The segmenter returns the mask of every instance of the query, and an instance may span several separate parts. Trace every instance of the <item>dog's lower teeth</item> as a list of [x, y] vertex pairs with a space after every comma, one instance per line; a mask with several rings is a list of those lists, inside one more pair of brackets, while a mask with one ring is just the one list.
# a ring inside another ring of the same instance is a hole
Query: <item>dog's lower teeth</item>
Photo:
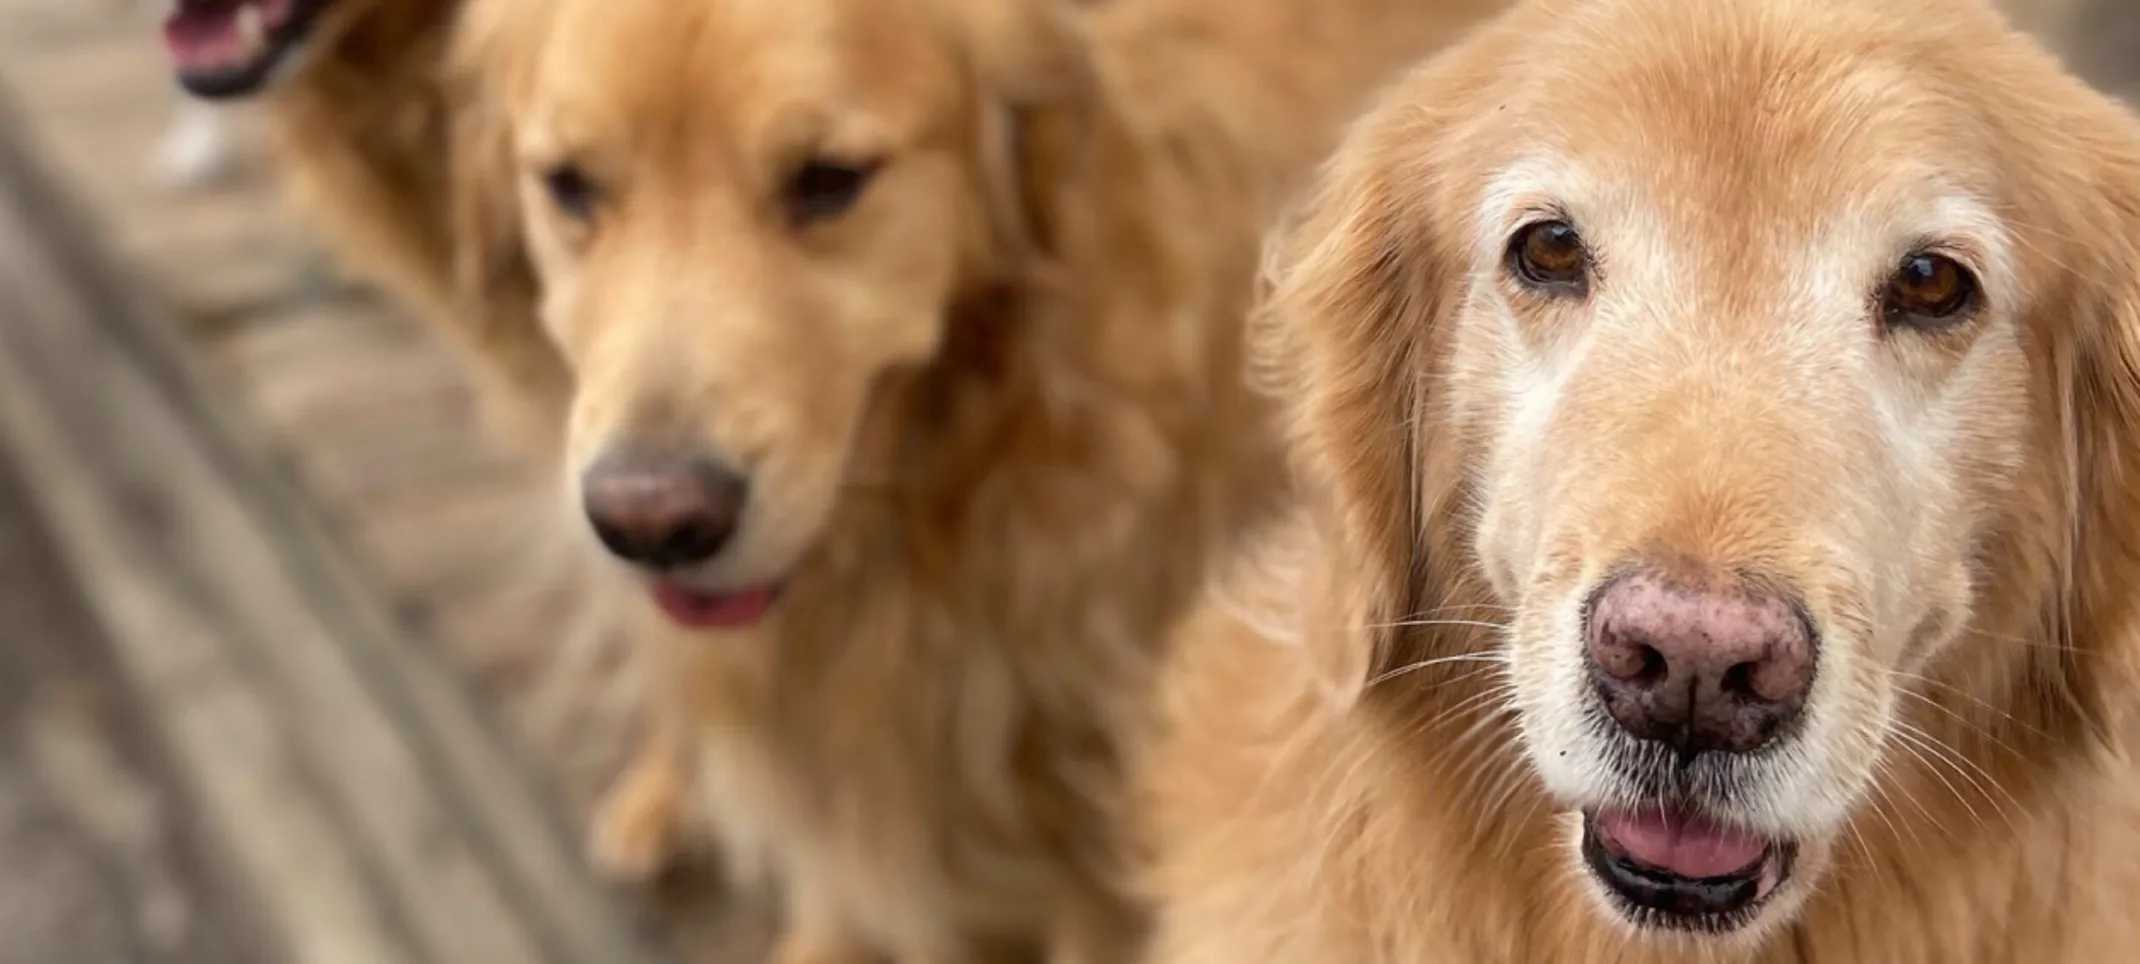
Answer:
[[235, 14], [236, 33], [240, 52], [247, 59], [253, 58], [263, 51], [267, 44], [266, 29], [263, 10], [255, 3], [245, 3], [239, 7]]

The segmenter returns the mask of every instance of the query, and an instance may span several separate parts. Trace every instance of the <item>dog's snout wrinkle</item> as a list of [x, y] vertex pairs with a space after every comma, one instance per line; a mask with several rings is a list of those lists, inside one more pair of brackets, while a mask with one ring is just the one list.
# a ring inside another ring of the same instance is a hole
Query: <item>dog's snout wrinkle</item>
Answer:
[[1592, 678], [1609, 716], [1633, 737], [1670, 744], [1685, 753], [1714, 751], [1745, 754], [1766, 745], [1802, 712], [1815, 670], [1814, 637], [1796, 608], [1780, 595], [1747, 589], [1691, 588], [1650, 573], [1638, 573], [1615, 580], [1593, 598], [1586, 639]]
[[624, 560], [659, 571], [701, 564], [719, 553], [737, 529], [748, 491], [744, 477], [709, 458], [675, 455], [624, 454], [605, 457], [587, 470], [582, 477], [583, 509], [598, 538], [610, 552]]

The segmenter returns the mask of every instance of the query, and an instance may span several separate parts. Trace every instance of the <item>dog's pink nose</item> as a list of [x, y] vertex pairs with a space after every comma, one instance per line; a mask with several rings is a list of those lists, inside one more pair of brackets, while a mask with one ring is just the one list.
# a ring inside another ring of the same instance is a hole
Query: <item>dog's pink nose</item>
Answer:
[[1681, 586], [1653, 573], [1642, 572], [1616, 579], [1594, 597], [1586, 625], [1592, 678], [1611, 718], [1634, 737], [1668, 744], [1683, 752], [1750, 752], [1768, 743], [1801, 713], [1815, 673], [1815, 639], [1800, 609], [1779, 596], [1746, 590], [1718, 590]]
[[619, 454], [603, 458], [582, 475], [583, 509], [601, 542], [616, 556], [655, 571], [683, 568], [710, 560], [725, 546], [739, 523], [748, 489], [742, 477], [709, 460], [682, 456]]

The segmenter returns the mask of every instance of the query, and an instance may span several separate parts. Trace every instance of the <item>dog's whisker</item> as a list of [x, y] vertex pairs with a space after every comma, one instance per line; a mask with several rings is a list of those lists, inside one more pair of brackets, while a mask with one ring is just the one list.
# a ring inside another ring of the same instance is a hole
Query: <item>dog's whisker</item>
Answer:
[[1510, 625], [1487, 621], [1452, 619], [1415, 618], [1379, 623], [1362, 624], [1343, 628], [1370, 630], [1433, 628], [1468, 628], [1483, 629], [1504, 633], [1509, 631]]
[[1934, 711], [1943, 714], [1965, 730], [1983, 739], [1999, 750], [2015, 756], [2021, 755], [2021, 751], [2005, 741], [1992, 729], [1937, 701], [1907, 688], [1897, 688], [1898, 693]]
[[1490, 737], [1498, 735], [1503, 741], [1508, 738], [1506, 722], [1514, 715], [1513, 694], [1504, 683], [1492, 686], [1442, 711], [1428, 715], [1418, 722], [1417, 730], [1422, 733], [1433, 729], [1451, 726], [1473, 716], [1477, 717], [1467, 729], [1439, 748], [1436, 755], [1438, 759], [1447, 760], [1463, 755], [1456, 764], [1459, 772], [1468, 772], [1469, 763], [1481, 752], [1491, 749], [1493, 742]]
[[[1522, 817], [1515, 822], [1514, 826], [1526, 826], [1538, 816], [1538, 811], [1545, 805], [1547, 798], [1544, 793], [1529, 793], [1530, 800]], [[1506, 857], [1512, 857], [1514, 844], [1516, 835], [1511, 834], [1504, 838], [1501, 854]], [[1512, 764], [1511, 768], [1515, 770], [1519, 781], [1528, 778], [1528, 771]]]
[[1872, 785], [1876, 798], [1869, 802], [1869, 811], [1884, 823], [1888, 829], [1890, 839], [1900, 842], [1904, 839], [1904, 827], [1908, 827], [1908, 841], [1913, 848], [1922, 846], [1914, 827], [1905, 819], [1900, 826], [1888, 811], [1894, 805], [1886, 784], [1895, 775], [1891, 760], [1883, 758], [1876, 768], [1875, 780]]
[[1388, 670], [1372, 678], [1365, 684], [1368, 689], [1393, 679], [1415, 672], [1437, 666], [1458, 663], [1483, 663], [1496, 666], [1506, 665], [1508, 661], [1505, 656], [1495, 653], [1465, 653], [1418, 661]]
[[[1926, 828], [1944, 837], [1951, 836], [1951, 831], [1938, 817], [1934, 811], [1929, 808], [1911, 792], [1906, 784], [1899, 780], [1895, 779], [1896, 771], [1893, 766], [1885, 767], [1890, 777], [1875, 784], [1884, 795], [1887, 789], [1891, 788], [1907, 802], [1918, 819]], [[1917, 845], [1923, 847], [1923, 841], [1916, 841]], [[1904, 747], [1905, 752], [1911, 752], [1908, 747]], [[1903, 815], [1908, 825], [1908, 815]], [[1912, 837], [1916, 840], [1916, 836], [1913, 830]]]
[[[1516, 754], [1503, 754], [1483, 812], [1490, 813], [1503, 813], [1515, 795], [1523, 791], [1529, 782], [1529, 771]], [[1539, 795], [1532, 793], [1530, 809], [1534, 810], [1538, 804]]]
[[1419, 734], [1450, 726], [1477, 715], [1482, 716], [1469, 729], [1444, 745], [1442, 752], [1445, 756], [1460, 749], [1487, 725], [1498, 721], [1498, 716], [1513, 712], [1508, 694], [1495, 688], [1489, 688], [1436, 713], [1430, 714], [1418, 721], [1416, 728]]
[[2035, 649], [2042, 649], [2057, 652], [2065, 652], [2070, 650], [2070, 644], [2064, 641], [2050, 641], [1994, 632], [1976, 627], [1970, 627], [1963, 630], [1962, 635], [1967, 638], [2006, 645]]
[[1516, 754], [1494, 752], [1505, 747], [1498, 739], [1487, 739], [1474, 744], [1473, 748], [1465, 753], [1462, 765], [1466, 775], [1462, 784], [1450, 788], [1450, 792], [1470, 801], [1477, 801], [1483, 813], [1498, 813], [1498, 809], [1484, 804], [1489, 800], [1504, 800], [1508, 792], [1517, 785], [1514, 780], [1524, 770], [1519, 758]]
[[1518, 608], [1504, 604], [1488, 602], [1469, 602], [1467, 603], [1449, 603], [1418, 610], [1405, 614], [1400, 620], [1431, 618], [1446, 613], [1484, 611], [1513, 615], [1518, 612]]
[[1898, 730], [1897, 736], [1912, 758], [1947, 791], [1950, 797], [1961, 806], [1977, 828], [1989, 827], [1989, 823], [1970, 801], [1968, 797], [1955, 782], [1947, 777], [1941, 764], [1926, 746], [1916, 737]]
[[[1503, 668], [1488, 666], [1470, 670], [1459, 675], [1435, 681], [1417, 689], [1418, 694], [1432, 694], [1452, 686], [1462, 686], [1476, 683], [1483, 677], [1493, 677], [1503, 673]], [[1502, 681], [1488, 684], [1489, 688], [1498, 688], [1505, 689], [1506, 684]]]
[[1855, 820], [1845, 821], [1843, 829], [1843, 838], [1849, 844], [1847, 852], [1853, 851], [1867, 869], [1874, 873], [1879, 872], [1874, 850]]
[[1460, 746], [1452, 746], [1443, 758], [1455, 758], [1454, 766], [1467, 775], [1463, 785], [1454, 789], [1469, 795], [1492, 779], [1496, 788], [1508, 774], [1521, 774], [1528, 771], [1510, 737], [1505, 715], [1489, 711], [1482, 714], [1462, 739]]
[[[1497, 706], [1489, 705], [1476, 708], [1468, 716], [1476, 716], [1470, 726], [1438, 754], [1439, 758], [1446, 760], [1454, 758], [1452, 767], [1459, 772], [1472, 773], [1482, 758], [1493, 758], [1496, 751], [1510, 749], [1506, 724], [1508, 714]], [[1515, 754], [1503, 754], [1511, 758]]]
[[1999, 781], [1979, 764], [1948, 747], [1930, 734], [1904, 721], [1897, 720], [1897, 734], [1915, 742], [1953, 770], [1967, 782], [1995, 808], [2012, 829], [2019, 831], [2008, 805], [2018, 808], [2021, 804], [2005, 791], [1994, 792], [2000, 785]]
[[[2037, 737], [2048, 739], [2049, 735], [2039, 728], [2003, 710], [1980, 697], [1954, 685], [1922, 675], [1896, 669], [1889, 671], [1892, 675], [1903, 680], [1929, 686], [1967, 701], [1973, 706], [1990, 713], [2003, 722], [2011, 724]], [[1908, 687], [1901, 687], [1900, 691], [1922, 699], [1926, 698], [1924, 694], [1912, 692]]]

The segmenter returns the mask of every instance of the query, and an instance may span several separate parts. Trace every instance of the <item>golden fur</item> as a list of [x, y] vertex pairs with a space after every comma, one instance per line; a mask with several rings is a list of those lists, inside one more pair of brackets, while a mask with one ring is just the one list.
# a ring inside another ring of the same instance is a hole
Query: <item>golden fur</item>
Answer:
[[[474, 314], [461, 311], [450, 226], [448, 132], [453, 118], [441, 74], [442, 60], [459, 5], [455, 0], [335, 0], [311, 31], [301, 64], [265, 90], [270, 144], [285, 191], [351, 268], [408, 307], [463, 353], [484, 388], [483, 399], [503, 429], [542, 452], [552, 448], [570, 390], [570, 375], [532, 317], [503, 311]], [[500, 266], [497, 285], [531, 286], [524, 262]]]
[[[2140, 551], [2140, 125], [1971, 0], [1535, 0], [1399, 82], [1351, 133], [1274, 249], [1275, 289], [1256, 329], [1263, 370], [1289, 402], [1305, 493], [1265, 548], [1194, 621], [1162, 677], [1168, 737], [1140, 767], [1160, 846], [1158, 964], [1478, 964], [1698, 962], [2113, 964], [2140, 949], [2140, 786], [2132, 770]], [[1620, 793], [1568, 666], [1577, 662], [1576, 598], [1612, 569], [1638, 557], [1795, 586], [1823, 635], [1813, 698], [1785, 752], [1745, 764], [1736, 820], [1804, 845], [1798, 875], [1740, 932], [1702, 939], [1633, 929], [1574, 856], [1574, 809]], [[1880, 281], [1919, 244], [1944, 245], [1982, 277], [1980, 308], [1951, 330], [1882, 329]], [[1505, 268], [1510, 232], [1542, 210], [1571, 220], [1596, 258], [1592, 289], [1577, 301], [1528, 294]]]
[[[1121, 960], [1142, 919], [1117, 880], [1121, 742], [1141, 716], [1154, 646], [1203, 578], [1203, 562], [1269, 504], [1282, 483], [1259, 403], [1242, 383], [1240, 342], [1260, 228], [1384, 73], [1430, 49], [1488, 4], [1356, 0], [1241, 4], [1167, 0], [1078, 8], [1049, 0], [476, 0], [462, 30], [459, 216], [475, 310], [520, 310], [515, 290], [484, 290], [485, 269], [531, 251], [545, 285], [539, 310], [579, 382], [566, 442], [568, 478], [616, 447], [667, 444], [725, 459], [751, 477], [740, 534], [698, 580], [711, 588], [780, 581], [785, 596], [760, 623], [730, 631], [670, 629], [668, 718], [604, 819], [605, 850], [627, 864], [651, 862], [671, 834], [685, 780], [673, 755], [698, 751], [707, 815], [732, 862], [776, 881], [788, 915], [774, 958], [794, 962], [982, 960], [1048, 944], [1057, 960]], [[820, 223], [798, 223], [782, 205], [796, 166], [816, 155], [876, 170], [850, 211]]]

